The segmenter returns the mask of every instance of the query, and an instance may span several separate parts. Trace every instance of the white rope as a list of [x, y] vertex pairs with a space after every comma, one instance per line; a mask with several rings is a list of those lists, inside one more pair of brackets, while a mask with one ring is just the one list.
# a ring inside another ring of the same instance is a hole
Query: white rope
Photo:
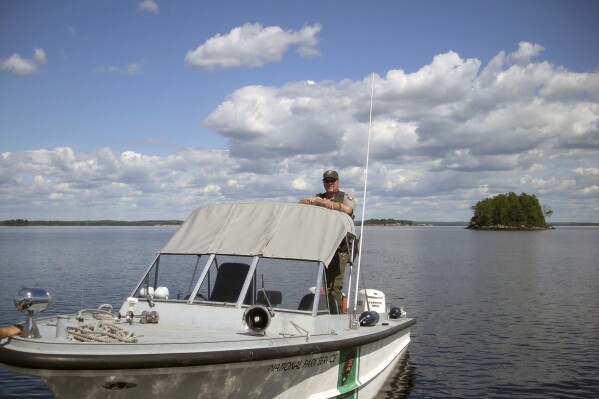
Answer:
[[77, 327], [67, 327], [68, 336], [70, 340], [81, 342], [123, 343], [137, 343], [137, 338], [134, 333], [127, 332], [117, 325], [99, 322], [95, 323], [83, 324]]
[[89, 313], [97, 320], [114, 320], [113, 307], [109, 304], [103, 304], [98, 307], [98, 309], [82, 309], [77, 313], [76, 318], [78, 320], [83, 321], [83, 313]]

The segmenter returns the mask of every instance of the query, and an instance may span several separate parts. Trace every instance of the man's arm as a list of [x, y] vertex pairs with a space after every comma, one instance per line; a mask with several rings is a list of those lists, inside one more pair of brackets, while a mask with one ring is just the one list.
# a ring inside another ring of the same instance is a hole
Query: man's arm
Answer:
[[349, 205], [314, 196], [315, 197], [310, 197], [300, 200], [299, 203], [302, 204], [320, 206], [332, 210], [336, 210], [347, 214], [351, 216], [353, 213], [353, 208]]
[[0, 339], [1, 339], [17, 335], [22, 333], [22, 329], [23, 327], [19, 325], [10, 325], [12, 326], [0, 327]]

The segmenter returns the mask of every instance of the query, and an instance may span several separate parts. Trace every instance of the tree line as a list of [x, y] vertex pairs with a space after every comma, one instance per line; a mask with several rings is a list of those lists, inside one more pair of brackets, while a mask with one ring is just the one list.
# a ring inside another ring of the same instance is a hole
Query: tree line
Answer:
[[364, 225], [379, 225], [377, 226], [384, 225], [406, 226], [412, 226], [414, 221], [408, 220], [384, 219], [369, 219], [364, 221]]
[[59, 220], [39, 221], [41, 220], [34, 221], [30, 221], [26, 219], [13, 219], [9, 220], [0, 221], [0, 226], [144, 226], [171, 225], [175, 226], [180, 225], [183, 221], [175, 220], [157, 220], [135, 221], [102, 220], [86, 221], [63, 221]]

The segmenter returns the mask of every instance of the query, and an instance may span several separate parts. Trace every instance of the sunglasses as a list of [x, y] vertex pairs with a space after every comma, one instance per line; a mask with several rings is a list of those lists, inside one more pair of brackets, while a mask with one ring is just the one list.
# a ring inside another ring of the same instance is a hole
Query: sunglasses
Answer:
[[326, 184], [334, 183], [338, 180], [337, 179], [332, 178], [328, 178], [323, 180], [323, 182]]

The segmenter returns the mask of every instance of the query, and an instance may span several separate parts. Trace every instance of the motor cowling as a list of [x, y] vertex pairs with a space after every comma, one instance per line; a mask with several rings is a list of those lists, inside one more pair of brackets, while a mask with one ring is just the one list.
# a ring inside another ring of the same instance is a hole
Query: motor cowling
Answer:
[[381, 314], [386, 314], [386, 300], [385, 295], [382, 291], [374, 289], [363, 289], [358, 291], [357, 306], [357, 312], [361, 313], [365, 311], [375, 311]]

